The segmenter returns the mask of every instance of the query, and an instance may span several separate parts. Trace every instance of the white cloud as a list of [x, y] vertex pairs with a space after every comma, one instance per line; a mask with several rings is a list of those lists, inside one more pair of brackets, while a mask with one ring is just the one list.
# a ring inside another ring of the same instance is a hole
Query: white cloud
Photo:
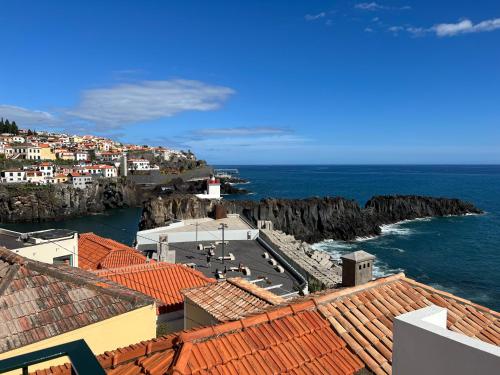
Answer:
[[369, 2], [371, 3], [365, 2], [361, 3], [355, 4], [355, 8], [365, 10], [371, 10], [371, 11], [379, 9], [384, 9], [384, 7], [380, 5], [375, 2]]
[[28, 109], [16, 106], [8, 105], [0, 105], [0, 117], [8, 119], [11, 121], [15, 121], [19, 126], [42, 125], [48, 125], [53, 124], [57, 122], [57, 118], [52, 114], [47, 112]]
[[124, 124], [146, 121], [172, 116], [178, 113], [186, 111], [208, 111], [218, 109], [226, 99], [234, 93], [233, 89], [227, 87], [210, 85], [199, 81], [178, 79], [174, 80], [154, 81], [144, 81], [136, 83], [118, 85], [106, 88], [92, 89], [84, 91], [77, 107], [66, 111], [66, 115], [93, 123], [99, 126], [112, 127], [119, 127]]
[[197, 130], [194, 134], [198, 136], [209, 137], [242, 137], [249, 136], [251, 137], [269, 135], [280, 135], [287, 134], [291, 133], [290, 129], [285, 128], [273, 127], [262, 127], [243, 127], [221, 128], [209, 128]]
[[408, 26], [403, 27], [401, 26], [393, 26], [388, 28], [387, 30], [396, 34], [401, 31], [405, 31], [415, 36], [422, 36], [426, 34], [434, 34], [439, 37], [449, 37], [463, 34], [485, 32], [493, 31], [500, 28], [500, 18], [487, 20], [474, 24], [468, 18], [455, 23], [445, 23], [437, 24], [429, 28]]
[[353, 6], [357, 9], [358, 9], [370, 11], [383, 10], [409, 10], [412, 8], [409, 6], [404, 6], [398, 7], [382, 5], [375, 2], [361, 2], [363, 3], [358, 3]]
[[368, 27], [367, 26], [364, 30], [365, 32], [369, 32], [370, 33], [374, 31], [372, 28]]
[[326, 13], [324, 12], [319, 12], [321, 13], [313, 14], [308, 14], [304, 17], [306, 21], [312, 21], [320, 19], [325, 17], [326, 15]]
[[484, 32], [492, 31], [500, 28], [500, 18], [495, 18], [497, 19], [492, 19], [483, 21], [476, 24], [473, 24], [469, 19], [465, 19], [459, 22], [455, 23], [444, 23], [435, 25], [431, 28], [436, 34], [436, 35], [441, 37], [448, 36], [453, 36], [461, 34], [469, 33]]

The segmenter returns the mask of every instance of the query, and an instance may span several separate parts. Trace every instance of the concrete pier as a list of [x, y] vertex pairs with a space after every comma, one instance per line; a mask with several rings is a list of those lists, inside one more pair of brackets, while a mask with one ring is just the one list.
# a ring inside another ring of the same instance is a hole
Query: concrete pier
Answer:
[[310, 292], [326, 288], [333, 288], [341, 284], [342, 280], [342, 271], [341, 267], [330, 259], [330, 255], [324, 252], [312, 249], [310, 245], [304, 242], [295, 239], [295, 237], [276, 230], [260, 229], [259, 236], [269, 244], [277, 251], [301, 273], [308, 280]]

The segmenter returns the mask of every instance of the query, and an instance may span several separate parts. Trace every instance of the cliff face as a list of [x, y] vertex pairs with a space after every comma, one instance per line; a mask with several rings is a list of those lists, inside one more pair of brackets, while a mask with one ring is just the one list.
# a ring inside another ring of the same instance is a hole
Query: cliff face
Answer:
[[140, 194], [134, 185], [118, 183], [106, 180], [101, 180], [93, 184], [84, 190], [76, 189], [68, 185], [33, 186], [29, 185], [6, 185], [0, 186], [0, 222], [34, 222], [63, 219], [69, 217], [104, 211], [106, 209], [140, 204]]
[[[259, 201], [223, 201], [222, 204], [228, 213], [238, 213], [254, 223], [258, 220], [269, 220], [273, 222], [275, 228], [302, 240], [312, 243], [326, 239], [347, 240], [353, 240], [358, 237], [380, 235], [380, 225], [416, 218], [455, 215], [463, 215], [469, 213], [482, 213], [471, 204], [456, 199], [436, 198], [417, 196], [377, 196], [369, 200], [364, 208], [360, 207], [357, 202], [343, 198], [337, 197], [298, 199], [266, 199]], [[147, 229], [165, 225], [171, 219], [180, 219], [195, 218], [213, 215], [216, 202], [198, 199], [190, 195], [174, 195], [169, 197], [160, 199], [151, 199], [145, 203], [140, 224], [140, 229]]]

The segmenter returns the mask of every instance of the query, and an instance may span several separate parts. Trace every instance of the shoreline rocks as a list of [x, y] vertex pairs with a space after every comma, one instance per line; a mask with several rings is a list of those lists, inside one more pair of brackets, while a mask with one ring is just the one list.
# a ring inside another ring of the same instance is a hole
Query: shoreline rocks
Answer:
[[[381, 225], [394, 223], [404, 220], [428, 217], [438, 217], [483, 212], [472, 204], [456, 199], [415, 196], [393, 195], [395, 196], [376, 196], [370, 199], [362, 209], [356, 201], [338, 197], [333, 197], [298, 199], [264, 199], [260, 201], [224, 201], [220, 203], [228, 213], [237, 213], [256, 225], [258, 220], [270, 220], [275, 228], [293, 236], [300, 240], [313, 243], [327, 239], [351, 241], [361, 237], [381, 235]], [[145, 202], [139, 227], [143, 230], [166, 225], [171, 219], [187, 219], [213, 216], [218, 201], [201, 200], [191, 195], [173, 195], [161, 199], [153, 198]]]
[[142, 193], [134, 184], [119, 182], [108, 179], [101, 179], [94, 182], [85, 189], [77, 189], [69, 185], [35, 185], [27, 184], [5, 185], [0, 186], [0, 223], [38, 222], [56, 220], [102, 212], [107, 209], [140, 205], [142, 201]]

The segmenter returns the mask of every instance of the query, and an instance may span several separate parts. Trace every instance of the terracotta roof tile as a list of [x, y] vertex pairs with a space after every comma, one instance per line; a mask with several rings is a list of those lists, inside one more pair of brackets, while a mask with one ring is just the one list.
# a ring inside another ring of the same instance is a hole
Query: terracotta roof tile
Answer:
[[147, 258], [135, 249], [108, 238], [101, 237], [93, 233], [83, 233], [79, 235], [78, 247], [79, 255], [79, 268], [90, 270], [94, 270], [106, 268], [114, 268], [138, 264], [143, 264], [147, 262]]
[[[21, 257], [4, 248], [0, 248], [0, 353], [8, 351], [101, 321], [155, 302], [152, 298], [99, 278], [93, 274], [79, 269], [61, 265], [50, 265]], [[98, 283], [104, 283], [106, 288], [100, 287]]]
[[[114, 351], [98, 358], [107, 372], [116, 375], [147, 373], [152, 375], [163, 374], [272, 374], [278, 373], [297, 374], [354, 374], [366, 366], [374, 374], [391, 374], [393, 310], [411, 311], [436, 302], [450, 311], [448, 325], [449, 329], [472, 335], [482, 340], [498, 344], [500, 335], [499, 314], [452, 295], [415, 282], [400, 275], [396, 275], [353, 288], [334, 290], [311, 296], [287, 306], [276, 306], [256, 315], [210, 327], [201, 328], [138, 344], [127, 348]], [[68, 367], [60, 366], [66, 372], [47, 372], [55, 374], [69, 374]], [[398, 307], [390, 305], [394, 300]]]
[[330, 325], [317, 311], [307, 310], [295, 313], [289, 307], [280, 318], [269, 320], [266, 313], [258, 314], [265, 319], [244, 318], [240, 324], [246, 328], [235, 331], [231, 330], [223, 334], [216, 333], [212, 327], [204, 330], [204, 335], [200, 335], [195, 332], [181, 335], [181, 340], [184, 344], [173, 367], [173, 374], [223, 374], [228, 373], [253, 374], [290, 373], [301, 374], [305, 373], [320, 374], [326, 373], [353, 374], [365, 366], [347, 347], [345, 341], [335, 334]]
[[227, 280], [196, 288], [186, 289], [182, 293], [193, 302], [202, 308], [219, 321], [222, 322], [241, 319], [243, 317], [263, 311], [268, 308], [286, 302], [283, 298], [276, 295], [267, 290], [259, 287], [242, 278], [232, 278]]
[[159, 302], [158, 306], [161, 313], [182, 309], [184, 299], [181, 293], [181, 289], [203, 286], [208, 284], [215, 283], [215, 279], [209, 278], [199, 272], [181, 264], [173, 264], [161, 262], [149, 263], [139, 264], [108, 270], [99, 270], [93, 272], [98, 276], [111, 280], [127, 287], [148, 295], [154, 298]]
[[450, 294], [419, 283], [407, 278], [402, 274], [380, 279], [357, 287], [331, 291], [315, 298], [320, 305], [318, 309], [330, 322], [335, 332], [347, 342], [348, 347], [360, 357], [370, 370], [377, 374], [390, 374], [392, 366], [392, 333], [394, 317], [433, 304], [446, 308], [448, 312], [448, 329], [497, 345], [500, 345], [500, 314]]

